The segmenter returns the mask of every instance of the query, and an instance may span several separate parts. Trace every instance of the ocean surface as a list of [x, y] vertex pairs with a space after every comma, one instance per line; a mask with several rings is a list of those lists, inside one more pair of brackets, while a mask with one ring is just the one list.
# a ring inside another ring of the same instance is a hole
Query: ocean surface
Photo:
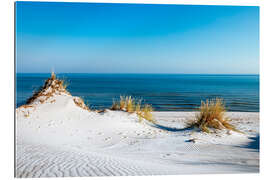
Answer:
[[[218, 97], [224, 99], [228, 111], [255, 112], [259, 112], [259, 75], [229, 75], [177, 74], [57, 74], [57, 77], [66, 80], [69, 84], [67, 88], [70, 93], [74, 96], [79, 96], [83, 98], [88, 106], [93, 109], [102, 109], [111, 107], [114, 98], [116, 101], [122, 95], [130, 95], [138, 99], [143, 99], [144, 103], [152, 104], [155, 111], [191, 111], [198, 110], [201, 100], [210, 99]], [[26, 74], [16, 73], [16, 105], [17, 107], [25, 103], [28, 98], [31, 97], [32, 93], [39, 88], [51, 74]]]

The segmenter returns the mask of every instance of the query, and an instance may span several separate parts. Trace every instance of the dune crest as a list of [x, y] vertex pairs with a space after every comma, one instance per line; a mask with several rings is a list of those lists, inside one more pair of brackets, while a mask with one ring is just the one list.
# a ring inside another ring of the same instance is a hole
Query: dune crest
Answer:
[[[59, 100], [59, 96], [61, 96], [72, 97], [71, 93], [66, 89], [66, 85], [67, 86], [64, 80], [58, 79], [57, 79], [55, 74], [53, 73], [52, 73], [50, 78], [49, 78], [45, 81], [44, 85], [40, 87], [38, 91], [34, 92], [32, 96], [31, 97], [27, 99], [26, 104], [18, 108], [26, 108], [35, 106], [39, 104], [50, 103], [55, 103], [58, 98]], [[73, 101], [77, 106], [82, 108], [83, 109], [90, 111], [89, 107], [85, 104], [82, 98], [78, 97], [73, 97]]]

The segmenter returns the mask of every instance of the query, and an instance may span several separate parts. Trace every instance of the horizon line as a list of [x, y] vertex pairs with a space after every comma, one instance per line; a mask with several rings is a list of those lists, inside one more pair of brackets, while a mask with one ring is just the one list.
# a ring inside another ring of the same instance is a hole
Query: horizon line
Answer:
[[[168, 74], [166, 75], [170, 74], [175, 75], [179, 74], [188, 75], [260, 75], [260, 73], [107, 73], [101, 72], [99, 73], [85, 72], [54, 72], [56, 74]], [[16, 74], [51, 74], [51, 72], [41, 72], [39, 73], [35, 72], [16, 72]]]

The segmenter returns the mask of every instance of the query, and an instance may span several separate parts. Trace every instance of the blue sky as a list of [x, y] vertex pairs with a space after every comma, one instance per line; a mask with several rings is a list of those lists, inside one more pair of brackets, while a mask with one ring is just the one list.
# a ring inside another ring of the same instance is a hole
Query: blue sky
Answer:
[[259, 74], [259, 7], [223, 6], [163, 5], [127, 4], [67, 3], [24, 2], [16, 2], [16, 64], [17, 72], [30, 73], [38, 73], [49, 72], [53, 69], [58, 73], [171, 73], [244, 74]]

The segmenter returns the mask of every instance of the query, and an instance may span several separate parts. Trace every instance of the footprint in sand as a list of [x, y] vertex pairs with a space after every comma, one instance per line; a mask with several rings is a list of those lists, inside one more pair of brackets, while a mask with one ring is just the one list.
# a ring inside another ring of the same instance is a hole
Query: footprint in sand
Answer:
[[112, 139], [111, 137], [107, 137], [106, 139], [105, 137], [105, 141]]
[[166, 153], [168, 154], [163, 154], [162, 157], [165, 158], [171, 155], [172, 154]]
[[98, 135], [103, 135], [103, 133], [101, 132], [99, 132]]

